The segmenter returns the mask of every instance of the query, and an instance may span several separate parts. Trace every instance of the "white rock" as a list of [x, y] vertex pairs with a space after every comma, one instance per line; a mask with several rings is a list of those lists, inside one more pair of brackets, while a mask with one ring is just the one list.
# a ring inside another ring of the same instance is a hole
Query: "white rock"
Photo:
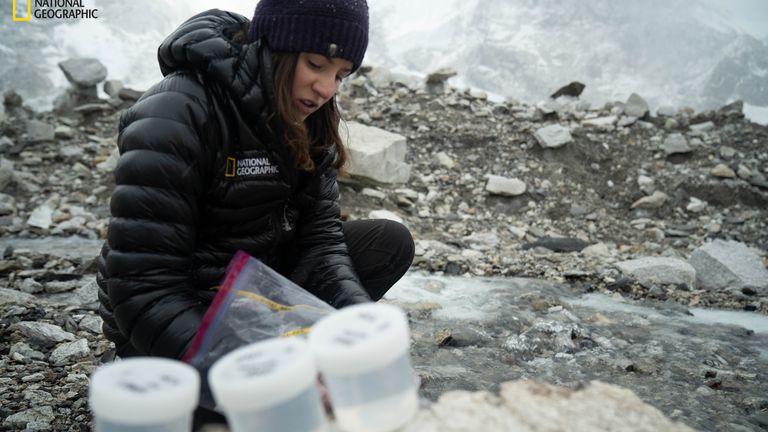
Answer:
[[584, 248], [581, 252], [584, 256], [597, 257], [603, 257], [610, 256], [610, 251], [607, 245], [601, 242], [594, 244], [590, 245]]
[[661, 207], [665, 204], [668, 199], [668, 195], [660, 191], [654, 191], [652, 195], [644, 197], [634, 202], [631, 206], [631, 208], [656, 209]]
[[595, 381], [577, 390], [526, 380], [502, 382], [499, 397], [487, 391], [472, 392], [464, 391], [449, 391], [440, 396], [439, 400], [427, 409], [422, 409], [400, 432], [459, 432], [472, 431], [495, 432], [574, 432], [579, 431], [602, 432], [657, 431], [680, 432], [694, 432], [688, 426], [669, 420], [656, 408], [644, 402], [628, 389]]
[[707, 202], [706, 202], [694, 197], [691, 197], [689, 203], [686, 207], [687, 210], [694, 213], [698, 213], [703, 211], [707, 206]]
[[346, 143], [350, 156], [348, 171], [351, 175], [365, 177], [383, 183], [402, 183], [407, 182], [410, 176], [411, 167], [404, 162], [407, 150], [406, 138], [401, 135], [388, 132], [382, 129], [363, 125], [355, 122], [347, 122], [348, 134], [344, 131], [339, 131], [342, 137], [347, 138]]
[[395, 221], [400, 223], [404, 223], [403, 219], [395, 213], [387, 210], [374, 210], [368, 213], [368, 219], [385, 219]]
[[554, 124], [539, 129], [535, 132], [534, 136], [542, 147], [547, 148], [556, 148], [561, 147], [573, 140], [569, 129], [559, 124]]
[[375, 189], [369, 188], [363, 188], [361, 192], [364, 196], [367, 196], [380, 199], [385, 199], [387, 195], [383, 192]]
[[488, 175], [488, 182], [486, 186], [486, 190], [491, 193], [494, 194], [506, 196], [517, 196], [525, 193], [527, 187], [525, 183], [518, 179], [512, 179], [495, 175]]
[[602, 117], [591, 119], [587, 119], [582, 121], [581, 123], [583, 126], [594, 127], [605, 129], [612, 129], [616, 124], [618, 120], [618, 116], [608, 116], [606, 117]]
[[53, 213], [53, 209], [47, 204], [43, 204], [35, 209], [30, 215], [27, 221], [27, 225], [38, 228], [43, 229], [48, 229], [53, 222], [52, 217]]
[[454, 161], [447, 153], [443, 152], [439, 152], [434, 155], [434, 159], [437, 164], [444, 167], [448, 169], [452, 169], [455, 165]]

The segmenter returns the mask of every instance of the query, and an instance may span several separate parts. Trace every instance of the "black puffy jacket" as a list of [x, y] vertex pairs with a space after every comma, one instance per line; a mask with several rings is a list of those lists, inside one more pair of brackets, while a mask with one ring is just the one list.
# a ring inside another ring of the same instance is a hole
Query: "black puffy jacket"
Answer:
[[120, 117], [118, 145], [120, 156], [115, 173], [116, 186], [111, 199], [111, 218], [107, 239], [99, 259], [99, 295], [105, 335], [119, 346], [129, 344], [137, 353], [178, 358], [183, 355], [215, 293], [210, 289], [221, 282], [228, 261], [240, 249], [258, 258], [334, 307], [370, 300], [353, 269], [341, 228], [334, 156], [331, 145], [313, 173], [299, 173], [280, 140], [267, 128], [267, 119], [274, 109], [269, 48], [259, 43], [241, 45], [230, 40], [247, 22], [246, 17], [213, 9], [190, 18], [162, 43], [157, 54], [164, 77]]

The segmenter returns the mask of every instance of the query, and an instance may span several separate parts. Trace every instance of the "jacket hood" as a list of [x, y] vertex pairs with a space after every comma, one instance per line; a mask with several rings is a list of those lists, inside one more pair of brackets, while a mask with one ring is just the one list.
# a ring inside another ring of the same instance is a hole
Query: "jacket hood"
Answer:
[[259, 41], [247, 44], [240, 44], [232, 40], [232, 36], [243, 28], [249, 21], [245, 16], [230, 12], [212, 9], [191, 17], [167, 37], [158, 48], [158, 59], [161, 71], [164, 76], [183, 70], [192, 70], [203, 75], [205, 79], [212, 80], [221, 85], [236, 101], [246, 115], [258, 115], [264, 109], [264, 96], [272, 96], [270, 51]]

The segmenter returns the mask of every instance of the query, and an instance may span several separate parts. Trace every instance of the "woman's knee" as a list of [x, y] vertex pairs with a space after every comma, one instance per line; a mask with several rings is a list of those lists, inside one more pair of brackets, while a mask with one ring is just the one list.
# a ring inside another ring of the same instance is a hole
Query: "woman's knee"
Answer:
[[393, 258], [393, 267], [403, 267], [406, 271], [410, 266], [415, 256], [415, 246], [412, 234], [404, 225], [396, 221], [386, 220], [383, 228], [382, 239], [388, 243], [392, 250], [396, 251]]

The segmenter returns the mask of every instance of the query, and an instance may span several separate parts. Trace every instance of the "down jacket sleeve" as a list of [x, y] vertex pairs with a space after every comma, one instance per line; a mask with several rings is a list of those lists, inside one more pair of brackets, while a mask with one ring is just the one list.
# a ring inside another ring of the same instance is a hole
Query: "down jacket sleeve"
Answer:
[[302, 251], [299, 262], [291, 278], [295, 282], [334, 307], [339, 308], [353, 304], [371, 301], [370, 297], [362, 286], [350, 259], [341, 225], [338, 186], [336, 178], [336, 170], [329, 168], [324, 171], [320, 177], [317, 189], [311, 198], [312, 206], [311, 210], [304, 213], [298, 224], [297, 250]]
[[191, 77], [178, 75], [165, 80], [146, 94], [121, 117], [118, 145], [121, 153], [115, 173], [116, 184], [110, 204], [112, 214], [108, 234], [109, 252], [106, 259], [107, 293], [119, 331], [139, 351], [152, 356], [180, 357], [193, 337], [207, 308], [195, 294], [190, 279], [194, 271], [191, 258], [197, 235], [198, 204], [203, 188], [205, 168], [199, 162], [205, 160], [202, 133], [207, 113], [203, 88]]

